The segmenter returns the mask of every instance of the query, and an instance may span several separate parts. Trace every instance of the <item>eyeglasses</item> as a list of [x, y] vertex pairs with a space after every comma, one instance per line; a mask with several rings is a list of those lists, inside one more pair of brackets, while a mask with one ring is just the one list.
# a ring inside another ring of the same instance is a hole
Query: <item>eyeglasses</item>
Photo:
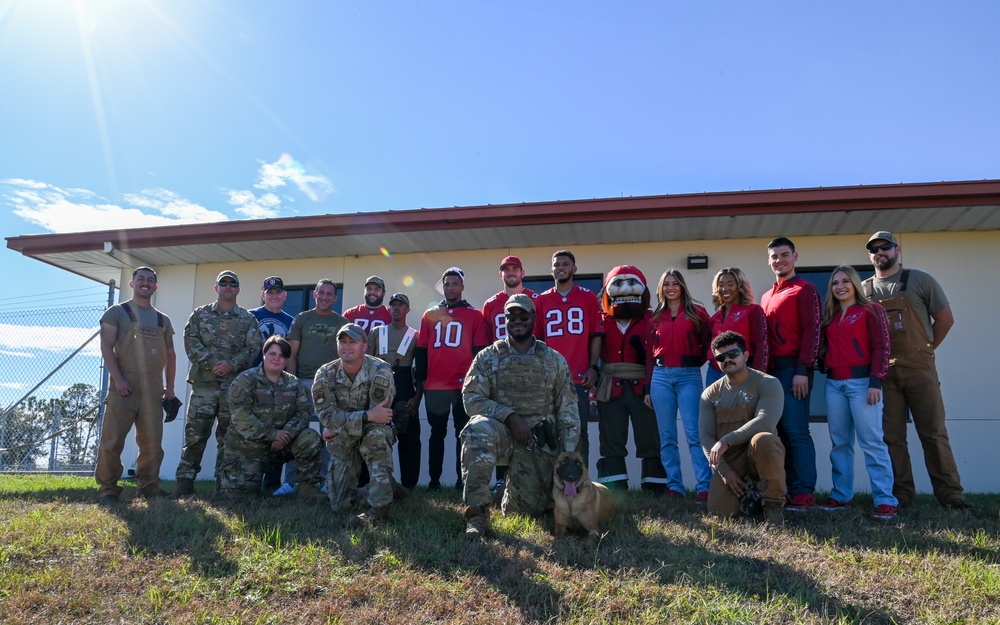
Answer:
[[735, 360], [739, 355], [743, 353], [741, 349], [736, 348], [714, 355], [715, 362], [716, 361], [720, 363], [730, 359]]
[[224, 280], [217, 282], [218, 286], [225, 287], [239, 287], [239, 282], [230, 280]]
[[874, 254], [879, 251], [885, 252], [890, 250], [896, 247], [896, 245], [892, 243], [886, 243], [881, 245], [873, 245], [868, 248], [869, 254]]
[[517, 313], [508, 310], [505, 314], [505, 318], [509, 321], [520, 321], [524, 322], [529, 320], [532, 313], [524, 311]]

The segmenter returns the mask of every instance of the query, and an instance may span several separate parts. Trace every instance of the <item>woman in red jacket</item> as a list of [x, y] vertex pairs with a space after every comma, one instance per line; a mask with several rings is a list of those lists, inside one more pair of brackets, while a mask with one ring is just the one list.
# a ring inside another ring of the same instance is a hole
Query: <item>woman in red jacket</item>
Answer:
[[830, 497], [819, 508], [829, 511], [851, 508], [854, 490], [854, 437], [864, 452], [875, 506], [874, 519], [888, 520], [896, 516], [898, 501], [893, 495], [893, 472], [882, 428], [882, 381], [888, 373], [890, 349], [887, 314], [880, 305], [871, 303], [862, 290], [860, 277], [852, 266], [840, 266], [833, 270], [826, 299], [821, 334], [823, 338], [820, 361], [827, 375], [826, 396], [829, 430], [832, 444], [831, 455], [833, 486]]
[[[717, 312], [710, 319], [711, 340], [726, 331], [732, 330], [744, 337], [748, 348], [747, 365], [760, 371], [767, 371], [769, 348], [766, 317], [760, 305], [754, 303], [754, 296], [749, 282], [743, 271], [737, 267], [729, 267], [719, 270], [713, 280], [713, 291], [712, 300]], [[708, 358], [709, 366], [706, 376], [706, 387], [724, 376], [714, 359]]]
[[682, 274], [674, 269], [669, 269], [661, 276], [657, 290], [659, 300], [653, 312], [650, 323], [650, 342], [653, 358], [646, 361], [650, 389], [644, 399], [646, 404], [655, 410], [660, 437], [661, 462], [667, 475], [667, 497], [679, 498], [684, 496], [685, 488], [682, 480], [677, 428], [677, 417], [679, 409], [695, 473], [697, 498], [698, 503], [706, 503], [712, 473], [700, 444], [699, 425], [700, 396], [704, 389], [701, 368], [705, 361], [710, 339], [709, 317], [703, 305], [691, 298]]

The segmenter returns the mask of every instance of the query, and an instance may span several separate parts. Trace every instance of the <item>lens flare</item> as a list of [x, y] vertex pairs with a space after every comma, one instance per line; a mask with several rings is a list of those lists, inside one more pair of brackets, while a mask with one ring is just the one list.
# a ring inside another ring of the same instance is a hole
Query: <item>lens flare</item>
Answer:
[[406, 276], [402, 278], [402, 283], [405, 287], [409, 288], [413, 287], [415, 283], [415, 279], [411, 276]]
[[389, 251], [384, 247], [380, 247], [380, 252], [387, 258], [391, 258], [391, 255]]

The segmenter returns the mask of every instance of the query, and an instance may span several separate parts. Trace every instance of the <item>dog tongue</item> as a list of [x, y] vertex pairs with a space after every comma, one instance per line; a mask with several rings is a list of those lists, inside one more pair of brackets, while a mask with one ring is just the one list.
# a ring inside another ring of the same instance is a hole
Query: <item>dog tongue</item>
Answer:
[[576, 484], [572, 482], [566, 482], [564, 488], [564, 493], [569, 497], [574, 497], [577, 493]]

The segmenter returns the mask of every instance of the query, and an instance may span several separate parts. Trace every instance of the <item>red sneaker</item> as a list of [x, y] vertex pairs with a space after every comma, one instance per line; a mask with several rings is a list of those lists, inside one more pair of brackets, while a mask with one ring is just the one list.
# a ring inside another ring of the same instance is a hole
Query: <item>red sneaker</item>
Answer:
[[823, 510], [828, 511], [846, 510], [851, 508], [853, 501], [851, 500], [844, 502], [839, 501], [833, 498], [829, 498], [817, 507]]
[[699, 491], [696, 496], [696, 503], [700, 505], [707, 505], [709, 495], [708, 491]]
[[886, 504], [880, 504], [875, 509], [872, 518], [878, 520], [890, 520], [896, 517], [898, 510], [897, 506]]
[[815, 499], [812, 494], [804, 493], [800, 493], [791, 496], [788, 500], [785, 506], [785, 511], [800, 512], [805, 512], [812, 508], [815, 504]]
[[672, 489], [668, 489], [663, 496], [668, 499], [682, 499], [685, 497], [684, 493]]

